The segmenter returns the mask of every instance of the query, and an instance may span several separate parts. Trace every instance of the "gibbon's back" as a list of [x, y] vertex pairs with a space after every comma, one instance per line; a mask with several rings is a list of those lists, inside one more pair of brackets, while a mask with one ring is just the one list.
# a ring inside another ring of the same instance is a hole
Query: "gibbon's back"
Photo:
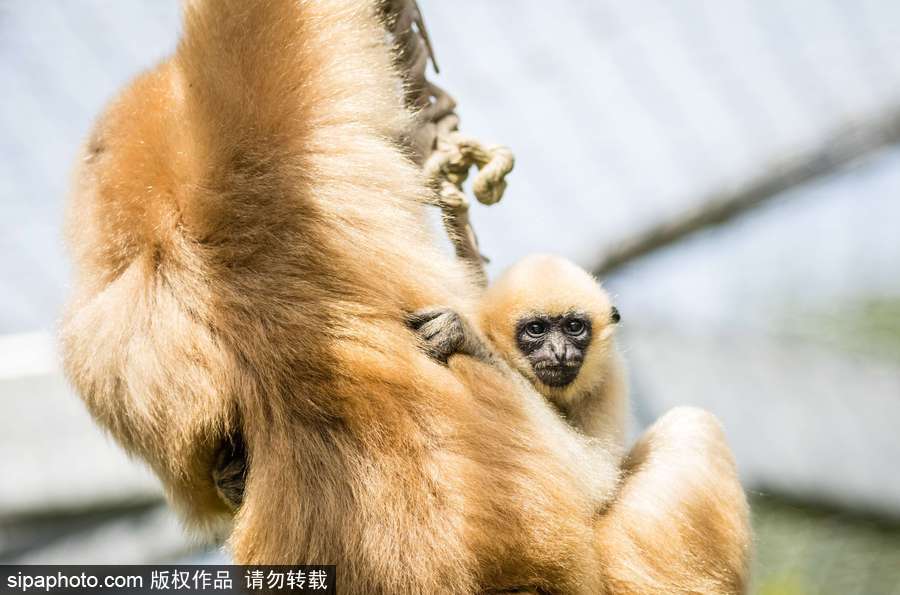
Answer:
[[417, 170], [396, 146], [408, 122], [380, 25], [367, 1], [197, 0], [186, 4], [184, 35], [173, 58], [139, 77], [106, 110], [84, 149], [69, 210], [68, 232], [77, 278], [61, 331], [66, 372], [94, 416], [129, 450], [148, 461], [188, 521], [197, 528], [227, 531], [231, 515], [214, 490], [210, 472], [217, 450], [239, 432], [248, 446], [249, 466], [244, 502], [234, 521], [231, 543], [237, 563], [337, 562], [342, 591], [375, 593], [468, 592], [480, 586], [545, 585], [564, 592], [594, 592], [592, 514], [588, 469], [574, 439], [522, 381], [482, 364], [462, 361], [449, 370], [422, 355], [404, 322], [405, 314], [436, 303], [469, 313], [473, 287], [465, 268], [436, 249], [425, 224], [423, 205], [429, 198]]

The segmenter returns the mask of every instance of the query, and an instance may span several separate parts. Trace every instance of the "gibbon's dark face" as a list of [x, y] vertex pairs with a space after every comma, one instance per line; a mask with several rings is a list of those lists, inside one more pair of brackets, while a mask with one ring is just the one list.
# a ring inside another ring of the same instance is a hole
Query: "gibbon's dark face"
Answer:
[[[545, 385], [556, 388], [562, 388], [573, 382], [577, 377], [592, 339], [592, 326], [590, 317], [586, 313], [574, 311], [561, 315], [537, 314], [521, 319], [516, 327], [516, 341], [519, 349], [529, 362], [537, 378]], [[610, 316], [613, 323], [618, 322], [619, 316], [617, 309], [613, 308]]]

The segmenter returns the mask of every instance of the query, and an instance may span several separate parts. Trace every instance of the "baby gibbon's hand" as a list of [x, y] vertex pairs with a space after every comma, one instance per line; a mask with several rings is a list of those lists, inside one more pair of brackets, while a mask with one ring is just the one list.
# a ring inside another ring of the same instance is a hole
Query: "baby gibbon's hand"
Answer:
[[445, 364], [452, 355], [459, 354], [468, 355], [486, 361], [491, 361], [490, 352], [474, 329], [465, 319], [452, 309], [443, 307], [436, 307], [423, 309], [413, 313], [406, 320], [407, 324], [423, 342], [429, 356]]

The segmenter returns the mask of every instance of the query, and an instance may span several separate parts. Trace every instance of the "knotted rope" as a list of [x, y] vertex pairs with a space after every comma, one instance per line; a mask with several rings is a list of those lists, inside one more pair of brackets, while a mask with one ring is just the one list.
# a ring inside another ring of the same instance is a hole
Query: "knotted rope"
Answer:
[[507, 148], [499, 145], [485, 146], [475, 139], [461, 134], [457, 129], [458, 118], [452, 113], [442, 118], [438, 123], [434, 150], [423, 166], [424, 175], [432, 184], [437, 194], [445, 228], [453, 243], [457, 256], [471, 264], [485, 286], [487, 281], [483, 266], [487, 260], [479, 251], [477, 238], [470, 222], [468, 214], [470, 203], [463, 189], [463, 185], [473, 165], [478, 171], [472, 183], [472, 191], [479, 202], [490, 206], [500, 200], [507, 186], [505, 176], [513, 170], [514, 160], [512, 152]]
[[471, 187], [478, 201], [490, 206], [500, 200], [506, 188], [505, 176], [513, 169], [514, 159], [510, 149], [500, 146], [487, 146], [458, 132], [459, 119], [454, 110], [456, 103], [449, 94], [426, 79], [426, 66], [430, 59], [437, 73], [438, 67], [416, 0], [383, 0], [381, 5], [388, 30], [394, 39], [395, 63], [403, 76], [407, 104], [418, 111], [418, 126], [405, 141], [422, 167], [424, 175], [436, 192], [445, 228], [454, 246], [457, 257], [467, 262], [485, 286], [487, 281], [483, 265], [488, 260], [479, 252], [477, 239], [468, 217], [469, 201], [462, 187], [474, 165], [478, 170]]

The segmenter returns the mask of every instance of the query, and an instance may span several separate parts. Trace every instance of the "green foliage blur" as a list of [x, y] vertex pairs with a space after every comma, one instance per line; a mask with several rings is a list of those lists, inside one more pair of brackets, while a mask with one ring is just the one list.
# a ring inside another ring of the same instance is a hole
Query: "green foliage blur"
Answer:
[[900, 520], [892, 523], [880, 518], [858, 515], [793, 503], [771, 496], [753, 495], [751, 501], [756, 550], [753, 564], [751, 593], [758, 595], [900, 595]]

